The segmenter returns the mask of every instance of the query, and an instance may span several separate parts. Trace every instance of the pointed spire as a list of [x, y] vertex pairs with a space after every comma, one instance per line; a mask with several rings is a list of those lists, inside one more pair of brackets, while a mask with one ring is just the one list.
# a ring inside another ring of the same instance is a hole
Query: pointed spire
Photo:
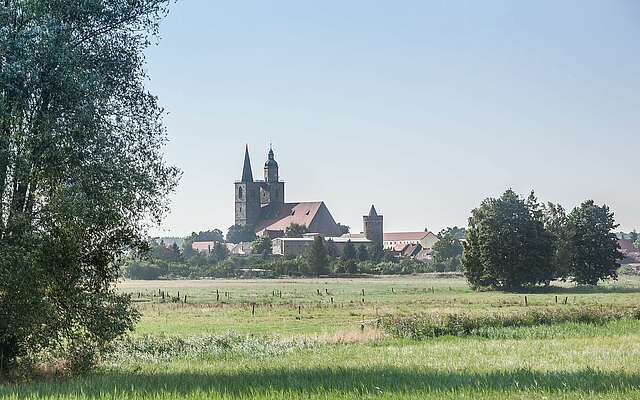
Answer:
[[368, 216], [372, 217], [374, 216], [378, 216], [378, 215], [374, 206], [373, 204], [370, 209], [369, 214]]
[[245, 150], [244, 162], [241, 181], [244, 182], [253, 182], [253, 178], [250, 160], [248, 149], [248, 145], [247, 143]]

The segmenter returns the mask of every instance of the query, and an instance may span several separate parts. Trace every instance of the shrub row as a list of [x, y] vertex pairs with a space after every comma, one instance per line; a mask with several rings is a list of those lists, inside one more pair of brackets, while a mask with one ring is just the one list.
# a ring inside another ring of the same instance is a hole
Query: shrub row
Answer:
[[255, 357], [273, 356], [300, 349], [312, 347], [315, 343], [304, 338], [286, 338], [275, 336], [263, 336], [243, 335], [232, 333], [217, 335], [208, 335], [188, 337], [174, 336], [144, 336], [140, 337], [128, 336], [115, 343], [110, 352], [106, 356], [106, 361], [112, 363], [119, 363], [131, 361], [162, 362], [178, 358], [187, 359], [214, 357], [219, 358], [240, 355], [248, 355]]
[[456, 313], [418, 314], [407, 316], [388, 316], [378, 319], [379, 326], [392, 336], [404, 338], [419, 339], [449, 335], [456, 336], [462, 336], [479, 335], [488, 328], [525, 327], [571, 323], [600, 325], [614, 320], [625, 319], [640, 319], [640, 309], [636, 308], [632, 309], [596, 307], [574, 307], [548, 308], [533, 308], [522, 311], [509, 313], [505, 312], [484, 314]]

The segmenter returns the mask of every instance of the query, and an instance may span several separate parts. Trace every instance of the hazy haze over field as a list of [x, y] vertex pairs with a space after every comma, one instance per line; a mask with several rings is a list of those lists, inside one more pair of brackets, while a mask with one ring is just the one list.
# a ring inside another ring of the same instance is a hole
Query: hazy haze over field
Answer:
[[287, 200], [325, 200], [335, 219], [360, 230], [362, 216], [373, 202], [385, 217], [386, 231], [425, 228], [437, 231], [447, 225], [465, 225], [470, 210], [487, 196], [497, 196], [510, 186], [523, 195], [533, 188], [541, 200], [559, 202], [569, 209], [588, 197], [611, 206], [625, 231], [640, 226], [638, 155], [640, 144], [640, 5], [636, 1], [442, 2], [411, 1], [378, 3], [361, 1], [312, 3], [291, 1], [271, 3], [257, 1], [218, 3], [202, 0], [178, 2], [161, 27], [162, 41], [148, 52], [151, 87], [169, 113], [166, 120], [171, 141], [166, 150], [167, 158], [184, 170], [184, 176], [160, 235], [181, 234], [217, 227], [224, 230], [233, 223], [233, 181], [240, 178], [244, 143], [249, 143], [255, 176], [260, 178], [269, 142], [273, 142], [282, 177], [287, 181]]

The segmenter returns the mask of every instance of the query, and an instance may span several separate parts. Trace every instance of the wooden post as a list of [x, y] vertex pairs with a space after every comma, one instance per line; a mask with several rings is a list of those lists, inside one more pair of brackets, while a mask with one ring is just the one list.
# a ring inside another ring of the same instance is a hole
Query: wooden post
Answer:
[[318, 290], [317, 288], [317, 295], [321, 295], [319, 288]]
[[187, 295], [184, 295], [184, 302], [186, 305], [187, 301]]
[[524, 297], [524, 302], [525, 306], [528, 306], [528, 300], [526, 294]]
[[564, 304], [567, 304], [568, 302], [568, 297], [565, 297], [564, 302]]
[[252, 316], [255, 316], [255, 303], [253, 303], [252, 306]]
[[298, 309], [298, 314], [301, 315], [301, 307], [299, 304]]
[[558, 301], [558, 297], [556, 294], [555, 298], [555, 302], [557, 305]]
[[334, 302], [334, 300], [332, 296], [330, 299], [331, 304], [335, 303]]
[[394, 290], [393, 286], [391, 289], [393, 295], [395, 293]]
[[363, 298], [365, 295], [365, 291], [366, 290], [362, 289], [362, 294]]

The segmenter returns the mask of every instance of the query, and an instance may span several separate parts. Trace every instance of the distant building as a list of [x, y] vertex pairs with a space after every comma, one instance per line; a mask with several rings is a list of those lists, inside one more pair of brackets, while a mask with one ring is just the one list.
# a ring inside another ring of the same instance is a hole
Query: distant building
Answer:
[[201, 252], [211, 252], [217, 242], [213, 241], [196, 241], [198, 242], [193, 242], [191, 246], [193, 250]]
[[[272, 250], [274, 255], [291, 256], [295, 256], [293, 257], [304, 255], [307, 249], [312, 246], [315, 239], [313, 235], [306, 235], [301, 238], [277, 238], [272, 240]], [[342, 255], [347, 242], [351, 241], [356, 248], [356, 249], [362, 245], [369, 247], [373, 246], [373, 242], [365, 238], [354, 238], [354, 239], [343, 237], [325, 237], [325, 246], [330, 240], [334, 243], [338, 256]]]
[[369, 214], [363, 217], [363, 228], [364, 236], [372, 242], [381, 246], [383, 245], [384, 234], [383, 225], [383, 216], [378, 214], [373, 204], [370, 209]]
[[266, 235], [272, 238], [283, 236], [287, 228], [292, 224], [306, 225], [309, 231], [326, 236], [336, 236], [340, 235], [340, 229], [323, 201], [285, 203], [285, 183], [279, 179], [279, 166], [275, 159], [273, 149], [268, 150], [268, 158], [264, 167], [264, 180], [254, 180], [248, 150], [246, 146], [241, 180], [235, 183], [235, 225], [248, 226], [253, 228], [258, 236]]
[[440, 239], [432, 232], [423, 232], [406, 232], [384, 233], [383, 237], [384, 241], [383, 247], [390, 250], [399, 251], [399, 248], [404, 245], [413, 245], [420, 244], [423, 249], [432, 249], [433, 245]]

